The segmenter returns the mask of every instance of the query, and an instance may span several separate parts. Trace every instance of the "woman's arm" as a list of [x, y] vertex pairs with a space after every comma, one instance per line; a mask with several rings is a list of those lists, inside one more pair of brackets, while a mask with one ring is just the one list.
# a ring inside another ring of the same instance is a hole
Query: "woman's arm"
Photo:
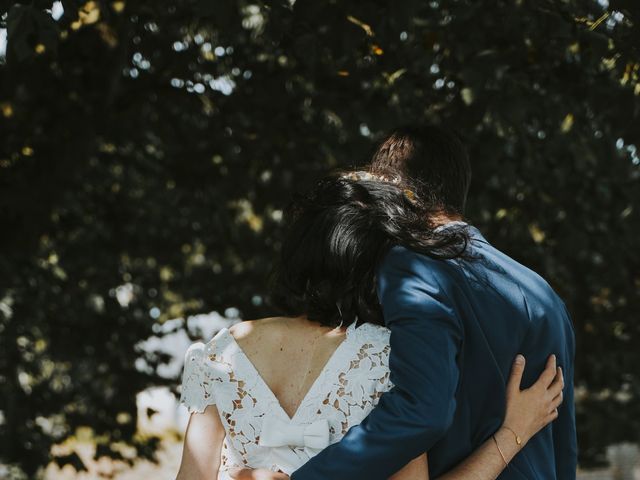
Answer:
[[208, 405], [203, 413], [191, 413], [185, 435], [182, 459], [176, 480], [217, 480], [220, 463], [222, 445], [225, 435], [225, 431], [220, 419], [215, 405]]
[[524, 357], [518, 356], [514, 363], [507, 387], [507, 405], [505, 419], [501, 428], [489, 439], [466, 459], [438, 480], [495, 480], [516, 455], [537, 432], [557, 418], [558, 414], [557, 408], [562, 403], [564, 382], [562, 370], [556, 367], [556, 359], [553, 355], [548, 358], [546, 368], [537, 381], [530, 389], [519, 390], [525, 365]]
[[[557, 418], [558, 414], [557, 409], [563, 399], [562, 391], [564, 386], [562, 370], [556, 367], [556, 359], [553, 354], [548, 360], [545, 369], [533, 386], [525, 390], [519, 390], [525, 366], [525, 358], [519, 355], [515, 360], [507, 387], [507, 405], [505, 419], [502, 426], [497, 432], [466, 459], [437, 480], [495, 480], [513, 458], [537, 432]], [[421, 454], [396, 473], [388, 480], [429, 480], [427, 454]], [[243, 469], [233, 473], [231, 477], [237, 480], [287, 480], [287, 475], [263, 470]]]

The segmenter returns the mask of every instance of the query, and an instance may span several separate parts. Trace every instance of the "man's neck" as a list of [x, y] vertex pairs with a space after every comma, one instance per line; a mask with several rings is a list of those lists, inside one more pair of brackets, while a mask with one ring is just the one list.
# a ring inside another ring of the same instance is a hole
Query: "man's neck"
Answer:
[[458, 214], [453, 214], [442, 212], [433, 216], [432, 219], [433, 223], [437, 226], [442, 226], [452, 222], [457, 222], [464, 221], [462, 216]]

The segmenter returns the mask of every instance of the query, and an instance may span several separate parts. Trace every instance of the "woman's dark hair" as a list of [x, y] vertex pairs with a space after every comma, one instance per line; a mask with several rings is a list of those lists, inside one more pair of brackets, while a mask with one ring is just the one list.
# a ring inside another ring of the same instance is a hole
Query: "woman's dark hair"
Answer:
[[436, 230], [430, 219], [437, 213], [431, 203], [416, 196], [406, 182], [398, 184], [364, 172], [335, 173], [323, 179], [308, 193], [295, 197], [286, 214], [285, 220], [287, 228], [279, 260], [274, 271], [272, 290], [272, 302], [288, 316], [306, 315], [310, 319], [329, 326], [352, 323], [357, 317], [360, 321], [384, 324], [376, 292], [375, 274], [379, 263], [388, 250], [395, 245], [401, 245], [432, 257], [443, 259], [457, 258], [464, 254], [468, 241], [466, 229], [450, 228]]

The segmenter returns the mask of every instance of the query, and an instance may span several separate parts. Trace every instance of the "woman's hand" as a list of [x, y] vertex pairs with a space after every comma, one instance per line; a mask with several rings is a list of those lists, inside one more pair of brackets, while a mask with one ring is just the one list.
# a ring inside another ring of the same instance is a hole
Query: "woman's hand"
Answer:
[[545, 369], [533, 386], [524, 390], [520, 389], [521, 382], [525, 366], [525, 358], [519, 354], [513, 364], [511, 375], [507, 387], [507, 398], [506, 413], [502, 428], [510, 431], [516, 437], [516, 441], [521, 448], [539, 431], [558, 417], [558, 408], [563, 400], [563, 393], [564, 381], [562, 369], [556, 366], [556, 357], [552, 354], [548, 359]]
[[520, 387], [526, 361], [522, 355], [517, 355], [507, 387], [507, 397], [506, 414], [502, 427], [464, 460], [439, 478], [439, 480], [488, 480], [497, 478], [529, 440], [541, 429], [558, 417], [557, 407], [562, 403], [562, 391], [564, 384], [562, 370], [556, 366], [556, 359], [554, 355], [549, 356], [545, 369], [534, 385], [522, 391]]

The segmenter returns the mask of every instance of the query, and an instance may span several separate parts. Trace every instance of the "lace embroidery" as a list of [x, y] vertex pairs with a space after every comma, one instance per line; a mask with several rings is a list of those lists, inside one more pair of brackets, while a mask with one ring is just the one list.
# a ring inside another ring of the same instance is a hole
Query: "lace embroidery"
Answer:
[[[192, 345], [186, 353], [181, 396], [181, 400], [190, 412], [203, 412], [207, 405], [215, 404], [227, 434], [221, 458], [223, 471], [236, 466], [244, 466], [279, 469], [278, 460], [272, 449], [258, 445], [263, 418], [267, 414], [276, 414], [286, 421], [306, 424], [321, 419], [329, 420], [331, 444], [339, 441], [351, 427], [360, 423], [377, 404], [382, 394], [392, 388], [389, 376], [388, 360], [390, 350], [388, 329], [370, 324], [365, 324], [356, 329], [350, 327], [344, 342], [301, 403], [293, 419], [289, 418], [266, 385], [255, 373], [249, 370], [246, 357], [227, 329], [223, 329], [207, 344], [199, 343]], [[287, 447], [300, 466], [310, 458], [309, 453], [300, 447]]]

